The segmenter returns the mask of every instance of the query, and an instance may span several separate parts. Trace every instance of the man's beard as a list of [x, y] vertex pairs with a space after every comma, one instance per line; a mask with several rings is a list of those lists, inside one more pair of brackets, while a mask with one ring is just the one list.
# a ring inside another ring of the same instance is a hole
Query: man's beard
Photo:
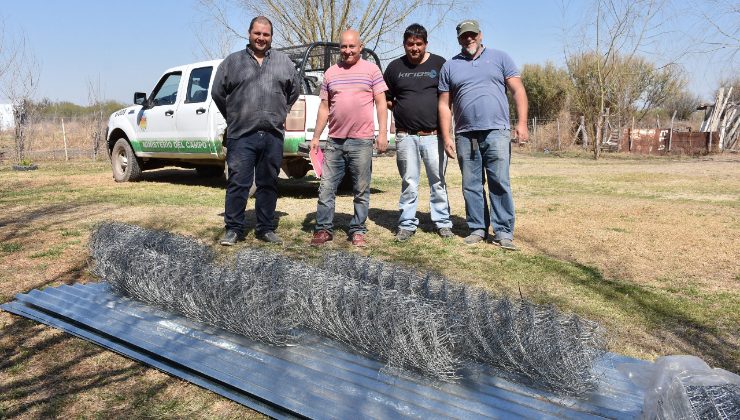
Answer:
[[473, 48], [472, 46], [468, 47], [464, 47], [463, 50], [465, 52], [470, 56], [475, 56], [475, 55], [479, 50], [481, 46], [477, 43], [475, 43], [475, 47]]

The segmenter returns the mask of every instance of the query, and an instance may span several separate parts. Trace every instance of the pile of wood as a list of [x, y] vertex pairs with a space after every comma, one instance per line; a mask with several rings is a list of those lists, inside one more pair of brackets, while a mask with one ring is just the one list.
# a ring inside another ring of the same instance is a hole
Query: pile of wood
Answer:
[[718, 91], [715, 104], [706, 107], [705, 118], [699, 131], [717, 133], [718, 137], [717, 141], [721, 150], [740, 151], [740, 142], [737, 141], [740, 136], [740, 103], [736, 102], [729, 102], [734, 88], [730, 87], [725, 94], [725, 89], [721, 87]]

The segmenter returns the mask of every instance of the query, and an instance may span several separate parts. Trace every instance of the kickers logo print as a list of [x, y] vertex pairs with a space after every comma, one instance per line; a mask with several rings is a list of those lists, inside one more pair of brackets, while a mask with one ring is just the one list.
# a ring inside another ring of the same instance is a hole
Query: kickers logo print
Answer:
[[435, 78], [438, 76], [438, 72], [434, 69], [430, 71], [420, 72], [399, 72], [398, 77], [401, 78], [407, 78], [405, 77], [411, 78], [426, 77]]

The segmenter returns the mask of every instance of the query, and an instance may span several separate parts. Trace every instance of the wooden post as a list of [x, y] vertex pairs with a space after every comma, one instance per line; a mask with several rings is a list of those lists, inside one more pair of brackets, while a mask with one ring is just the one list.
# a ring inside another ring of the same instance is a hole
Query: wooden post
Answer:
[[628, 151], [631, 152], [633, 149], [633, 135], [635, 128], [635, 118], [633, 115], [632, 122], [632, 123], [629, 135]]
[[719, 131], [720, 137], [718, 143], [718, 147], [722, 152], [725, 148], [728, 131], [728, 123], [730, 126], [737, 112], [737, 108], [729, 109], [729, 108], [725, 110], [724, 117], [720, 125]]
[[561, 148], [561, 141], [560, 130], [559, 117], [556, 121], [557, 125], [557, 150], [560, 150]]
[[537, 118], [535, 117], [533, 117], [532, 121], [533, 127], [533, 131], [534, 149], [536, 152], [537, 148]]
[[65, 127], [63, 117], [61, 120], [63, 135], [64, 145], [65, 157], [65, 161], [67, 161], [69, 160], [68, 155], [68, 149], [66, 135]]
[[675, 109], [671, 119], [668, 144], [668, 152], [671, 152], [672, 148], [672, 142], [673, 128], [674, 122], [677, 112]]

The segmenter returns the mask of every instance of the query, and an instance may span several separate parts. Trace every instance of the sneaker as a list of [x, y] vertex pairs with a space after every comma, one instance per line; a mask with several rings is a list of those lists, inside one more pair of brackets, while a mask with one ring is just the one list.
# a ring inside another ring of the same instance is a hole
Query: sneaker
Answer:
[[518, 251], [519, 249], [514, 244], [512, 240], [507, 238], [504, 238], [500, 239], [495, 239], [491, 242], [494, 244], [501, 247], [503, 249], [513, 251]]
[[265, 231], [265, 232], [257, 234], [256, 237], [260, 240], [268, 243], [275, 244], [282, 244], [283, 242], [279, 236], [273, 231]]
[[464, 243], [468, 245], [473, 245], [478, 243], [484, 240], [485, 239], [481, 236], [476, 234], [470, 234], [470, 235], [464, 238]]
[[311, 246], [320, 246], [325, 244], [325, 243], [333, 240], [333, 236], [329, 231], [321, 230], [314, 232], [310, 245]]
[[356, 233], [352, 235], [351, 239], [352, 245], [356, 246], [357, 247], [366, 247], [367, 245], [365, 238], [365, 234], [360, 233]]
[[221, 245], [226, 246], [233, 246], [239, 241], [244, 240], [243, 235], [241, 235], [237, 232], [233, 230], [226, 230], [220, 242]]
[[441, 227], [437, 232], [440, 237], [445, 238], [450, 238], [454, 237], [454, 235], [450, 228], [446, 227]]
[[403, 242], [409, 240], [415, 233], [416, 232], [411, 230], [400, 228], [399, 229], [395, 237], [395, 241], [399, 242]]

